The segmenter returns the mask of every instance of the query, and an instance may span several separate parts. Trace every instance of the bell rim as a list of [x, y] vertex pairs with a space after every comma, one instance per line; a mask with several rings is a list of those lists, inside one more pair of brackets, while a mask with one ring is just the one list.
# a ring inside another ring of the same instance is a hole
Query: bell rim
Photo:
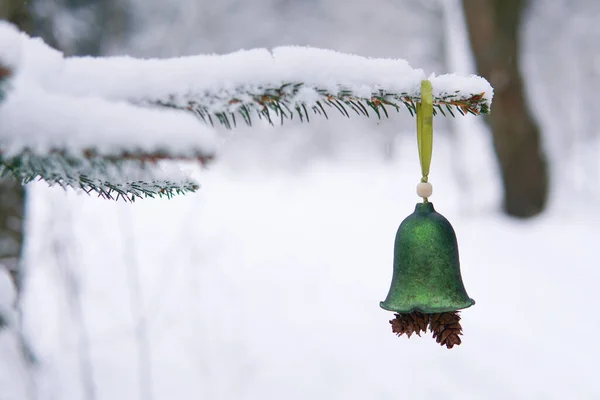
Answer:
[[399, 313], [411, 313], [415, 311], [418, 311], [424, 314], [428, 314], [448, 312], [452, 312], [462, 310], [468, 308], [476, 304], [475, 299], [469, 298], [466, 305], [457, 307], [434, 307], [418, 305], [407, 308], [401, 310], [397, 308], [393, 309], [390, 307], [386, 306], [385, 302], [383, 301], [380, 302], [380, 306], [383, 310]]

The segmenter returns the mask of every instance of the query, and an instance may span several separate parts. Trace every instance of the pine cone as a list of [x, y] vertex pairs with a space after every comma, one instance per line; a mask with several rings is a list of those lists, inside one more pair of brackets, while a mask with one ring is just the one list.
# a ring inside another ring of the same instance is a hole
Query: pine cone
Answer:
[[395, 314], [395, 319], [389, 321], [392, 326], [392, 331], [399, 336], [406, 334], [410, 338], [413, 333], [416, 333], [419, 337], [422, 331], [426, 333], [429, 322], [429, 316], [416, 311], [409, 313], [399, 313]]
[[430, 329], [433, 333], [433, 336], [440, 345], [445, 345], [449, 350], [455, 345], [460, 345], [461, 343], [460, 335], [462, 334], [462, 329], [460, 323], [460, 317], [457, 312], [444, 312], [446, 313], [431, 314], [429, 323]]

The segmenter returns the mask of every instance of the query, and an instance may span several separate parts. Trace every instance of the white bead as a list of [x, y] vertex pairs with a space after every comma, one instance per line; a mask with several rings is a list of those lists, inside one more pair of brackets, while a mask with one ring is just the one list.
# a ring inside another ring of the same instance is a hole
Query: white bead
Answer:
[[420, 197], [424, 198], [428, 198], [432, 195], [433, 189], [432, 185], [428, 182], [420, 182], [417, 186], [417, 195]]

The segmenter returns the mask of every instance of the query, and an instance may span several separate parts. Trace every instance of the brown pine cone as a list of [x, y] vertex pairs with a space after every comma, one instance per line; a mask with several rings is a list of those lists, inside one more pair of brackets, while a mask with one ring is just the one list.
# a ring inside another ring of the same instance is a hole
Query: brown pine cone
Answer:
[[455, 345], [460, 345], [461, 343], [460, 335], [462, 334], [462, 329], [460, 323], [460, 317], [457, 312], [444, 312], [446, 313], [431, 314], [429, 323], [430, 329], [433, 333], [433, 336], [440, 345], [445, 346], [450, 349]]
[[426, 332], [429, 322], [429, 316], [416, 311], [409, 313], [395, 313], [395, 319], [389, 321], [392, 326], [392, 331], [399, 336], [406, 334], [409, 339], [414, 332], [420, 337], [421, 332]]

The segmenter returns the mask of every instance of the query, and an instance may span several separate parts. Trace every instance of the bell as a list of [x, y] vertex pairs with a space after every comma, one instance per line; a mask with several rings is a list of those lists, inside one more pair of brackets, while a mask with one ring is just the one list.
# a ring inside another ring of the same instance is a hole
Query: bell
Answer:
[[461, 276], [457, 240], [453, 228], [447, 219], [435, 211], [432, 202], [425, 202], [416, 204], [415, 211], [402, 222], [397, 232], [395, 240], [393, 275], [390, 289], [386, 299], [379, 304], [383, 309], [400, 313], [410, 313], [417, 311], [426, 314], [452, 312], [469, 307], [476, 302], [467, 295]]

